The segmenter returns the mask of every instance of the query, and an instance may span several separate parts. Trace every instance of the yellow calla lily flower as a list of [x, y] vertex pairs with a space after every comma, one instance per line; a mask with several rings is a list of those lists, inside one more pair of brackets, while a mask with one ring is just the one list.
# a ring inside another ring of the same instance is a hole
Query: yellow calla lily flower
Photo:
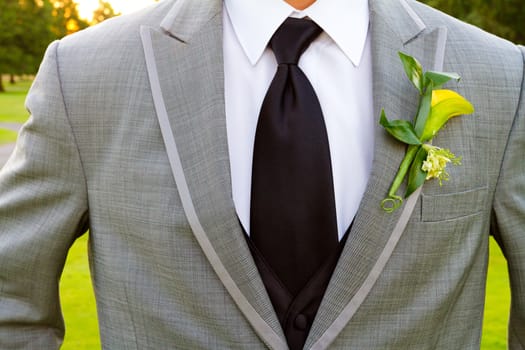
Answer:
[[[474, 113], [474, 108], [471, 103], [459, 94], [451, 90], [434, 88], [442, 85], [451, 80], [459, 81], [460, 77], [457, 73], [428, 71], [424, 72], [420, 63], [413, 57], [400, 52], [399, 55], [401, 59], [407, 76], [419, 92], [420, 98], [418, 111], [412, 123], [406, 120], [388, 121], [383, 108], [380, 119], [380, 125], [397, 140], [408, 145], [407, 150], [389, 190], [387, 196], [381, 203], [382, 209], [390, 213], [394, 211], [402, 205], [403, 198], [407, 198], [423, 185], [426, 180], [438, 179], [440, 185], [449, 179], [449, 175], [446, 169], [447, 164], [461, 165], [461, 158], [453, 154], [449, 149], [434, 146], [430, 143], [442, 127], [453, 117]], [[407, 184], [404, 197], [397, 194], [406, 177]]]
[[474, 108], [471, 103], [462, 96], [454, 91], [442, 89], [443, 90], [435, 90], [432, 92], [431, 109], [430, 114], [427, 120], [421, 137], [421, 141], [424, 142], [431, 140], [435, 135], [447, 122], [450, 118], [462, 115], [474, 113]]

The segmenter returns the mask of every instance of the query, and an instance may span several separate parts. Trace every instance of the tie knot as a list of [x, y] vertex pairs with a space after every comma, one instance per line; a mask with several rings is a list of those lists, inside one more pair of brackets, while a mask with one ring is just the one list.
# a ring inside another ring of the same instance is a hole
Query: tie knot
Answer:
[[308, 47], [315, 38], [321, 34], [322, 30], [315, 22], [305, 19], [291, 18], [287, 18], [283, 24], [276, 31], [270, 41], [270, 45], [279, 64], [297, 64], [301, 55]]

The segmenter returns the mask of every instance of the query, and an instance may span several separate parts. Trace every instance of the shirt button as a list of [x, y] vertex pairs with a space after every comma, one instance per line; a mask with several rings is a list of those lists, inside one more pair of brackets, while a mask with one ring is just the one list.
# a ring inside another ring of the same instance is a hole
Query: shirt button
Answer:
[[308, 321], [307, 317], [303, 314], [299, 314], [295, 319], [294, 324], [295, 328], [301, 331], [303, 331], [307, 329], [308, 325]]

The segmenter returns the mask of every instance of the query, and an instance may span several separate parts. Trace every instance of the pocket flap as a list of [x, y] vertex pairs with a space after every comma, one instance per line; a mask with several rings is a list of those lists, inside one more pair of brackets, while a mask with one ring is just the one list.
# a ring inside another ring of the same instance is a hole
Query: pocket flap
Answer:
[[421, 215], [421, 220], [427, 222], [450, 220], [466, 216], [472, 215], [481, 211], [486, 206], [485, 202], [488, 190], [487, 187], [478, 188], [461, 192], [447, 194], [429, 195], [422, 194], [421, 201], [422, 210]]

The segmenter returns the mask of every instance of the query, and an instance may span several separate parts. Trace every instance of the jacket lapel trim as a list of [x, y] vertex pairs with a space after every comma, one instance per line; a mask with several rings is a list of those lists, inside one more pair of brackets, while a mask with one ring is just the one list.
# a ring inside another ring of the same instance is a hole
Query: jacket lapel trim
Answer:
[[[405, 0], [400, 0], [400, 2], [403, 7], [407, 13], [411, 18], [420, 31], [425, 30], [426, 26], [422, 20], [408, 4]], [[402, 38], [406, 40], [408, 38]]]
[[179, 0], [174, 3], [172, 7], [160, 24], [161, 28], [172, 36], [185, 43], [189, 42], [194, 33], [198, 31], [222, 6], [221, 2], [215, 0], [201, 1]]
[[[421, 187], [406, 200], [401, 213], [393, 229], [391, 234], [370, 271], [355, 293], [340, 313], [312, 345], [308, 349], [316, 350], [327, 349], [350, 321], [369, 294], [383, 271], [396, 247], [411, 217], [421, 193], [423, 187]], [[435, 35], [435, 50], [432, 59], [432, 69], [438, 71], [442, 70], [444, 61], [447, 35], [447, 31], [445, 27], [440, 27], [425, 35]], [[427, 29], [422, 21], [412, 9], [406, 4], [404, 0], [399, 0], [420, 31]], [[407, 36], [403, 39], [407, 46], [414, 37]], [[351, 244], [349, 239], [346, 245]], [[384, 214], [387, 215], [395, 215], [393, 214]]]
[[410, 218], [421, 193], [421, 187], [411, 195], [407, 200], [402, 213], [390, 237], [383, 250], [369, 274], [359, 289], [341, 313], [332, 324], [325, 332], [317, 342], [312, 345], [311, 350], [320, 350], [327, 349], [350, 320], [356, 312], [370, 292], [382, 272], [402, 235]]
[[445, 55], [447, 38], [447, 34], [448, 32], [446, 27], [440, 27], [436, 29], [437, 33], [437, 45], [434, 60], [434, 64], [433, 71], [442, 71], [444, 66]]
[[273, 349], [287, 349], [287, 345], [283, 340], [269, 325], [254, 308], [239, 288], [221, 260], [209, 239], [199, 219], [194, 205], [177, 146], [171, 126], [162, 92], [151, 36], [150, 28], [141, 27], [140, 33], [142, 40], [154, 103], [163, 137], [167, 150], [168, 157], [185, 213], [195, 236], [205, 255], [219, 278], [241, 311], [248, 320], [256, 332], [267, 345]]

